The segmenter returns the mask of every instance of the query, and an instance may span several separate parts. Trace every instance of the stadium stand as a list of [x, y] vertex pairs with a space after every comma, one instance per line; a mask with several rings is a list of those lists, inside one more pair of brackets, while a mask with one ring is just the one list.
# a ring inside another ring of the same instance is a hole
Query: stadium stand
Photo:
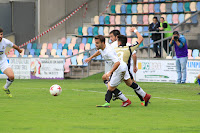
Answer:
[[[148, 28], [149, 24], [152, 23], [153, 16], [164, 17], [172, 27], [184, 21], [194, 13], [200, 10], [200, 1], [183, 1], [179, 2], [175, 1], [159, 0], [146, 0], [142, 1], [132, 0], [128, 0], [122, 4], [110, 5], [110, 13], [98, 16], [94, 16], [93, 25], [87, 26], [81, 26], [77, 27], [77, 34], [78, 38], [73, 36], [63, 37], [59, 43], [44, 43], [40, 45], [35, 43], [29, 43], [20, 55], [17, 51], [10, 52], [8, 57], [52, 57], [69, 57], [73, 55], [77, 54], [86, 50], [94, 49], [95, 47], [93, 37], [97, 35], [103, 35], [108, 36], [110, 31], [114, 29], [119, 29], [122, 35], [128, 35], [128, 42], [131, 43], [136, 40], [135, 36], [130, 32], [130, 28], [132, 25], [137, 27], [139, 32], [148, 32]], [[71, 66], [87, 66], [88, 64], [83, 62], [88, 56], [87, 52], [86, 55], [76, 56], [66, 59], [64, 64], [65, 72], [69, 74]], [[198, 59], [199, 55], [199, 49], [188, 49], [188, 59]], [[140, 47], [144, 46], [152, 42], [152, 40], [148, 38], [148, 33], [143, 34], [144, 40]], [[187, 22], [188, 25], [198, 24], [198, 16], [194, 16], [189, 20]], [[138, 57], [144, 57], [145, 54], [141, 55], [143, 50], [138, 50]], [[102, 60], [102, 56], [98, 56], [95, 60]], [[92, 54], [96, 51], [92, 50], [90, 54]], [[108, 43], [111, 40], [106, 39]], [[152, 52], [152, 45], [151, 50]]]

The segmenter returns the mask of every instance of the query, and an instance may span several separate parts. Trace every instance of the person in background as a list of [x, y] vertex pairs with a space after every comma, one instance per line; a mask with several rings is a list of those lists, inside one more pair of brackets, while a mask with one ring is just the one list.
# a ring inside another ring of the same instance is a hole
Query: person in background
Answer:
[[187, 43], [185, 38], [182, 34], [181, 36], [178, 31], [174, 31], [173, 34], [172, 38], [170, 42], [170, 46], [175, 46], [176, 58], [177, 56], [176, 61], [176, 69], [178, 76], [178, 80], [177, 78], [176, 84], [185, 83], [186, 81], [186, 67], [187, 63], [188, 51]]
[[11, 67], [7, 61], [7, 57], [6, 56], [5, 51], [7, 47], [11, 47], [15, 49], [20, 53], [23, 51], [19, 48], [19, 47], [9, 40], [5, 38], [3, 38], [3, 30], [4, 29], [0, 28], [0, 69], [6, 76], [7, 74], [8, 79], [7, 77], [6, 83], [3, 87], [2, 89], [3, 89], [8, 96], [8, 97], [12, 97], [12, 95], [9, 89], [9, 87], [14, 81], [14, 73]]
[[[163, 17], [161, 17], [160, 20], [160, 25], [159, 30], [162, 31], [172, 31], [171, 27]], [[164, 42], [163, 40], [163, 47], [166, 53], [167, 53], [167, 41], [169, 40], [165, 40]], [[170, 33], [164, 33], [164, 38], [167, 38], [172, 36], [174, 34]], [[171, 51], [170, 47], [169, 49], [169, 53]]]
[[[150, 24], [149, 29], [149, 31], [155, 31], [159, 32], [160, 23], [157, 18], [158, 17], [154, 17], [153, 20], [154, 21]], [[153, 58], [160, 58], [161, 56], [158, 52], [158, 45], [159, 47], [159, 51], [161, 54], [161, 47], [160, 43], [156, 43], [155, 45], [154, 43], [153, 49], [156, 54], [157, 55]], [[154, 42], [160, 40], [161, 38], [161, 34], [159, 33], [152, 33], [152, 36], [151, 37]]]

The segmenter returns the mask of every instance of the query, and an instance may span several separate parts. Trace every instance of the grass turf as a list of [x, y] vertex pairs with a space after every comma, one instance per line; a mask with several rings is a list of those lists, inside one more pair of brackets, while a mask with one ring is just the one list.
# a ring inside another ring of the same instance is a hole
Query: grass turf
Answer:
[[[83, 132], [89, 133], [90, 132], [94, 133], [99, 132], [99, 133], [106, 132], [134, 133], [138, 132], [159, 133], [167, 133], [172, 132], [181, 133], [192, 132], [190, 133], [200, 132], [200, 95], [196, 94], [200, 92], [200, 86], [193, 84], [180, 84], [178, 85], [170, 83], [138, 83], [144, 90], [152, 95], [151, 103], [146, 107], [141, 106], [139, 100], [132, 89], [128, 87], [123, 83], [118, 87], [133, 103], [127, 108], [120, 107], [122, 101], [111, 101], [111, 108], [97, 108], [96, 104], [104, 104], [104, 97], [106, 90], [105, 86], [100, 79], [102, 74], [98, 74], [85, 79], [77, 80], [15, 80], [15, 81], [10, 88], [14, 98], [8, 98], [3, 91], [0, 91], [0, 133], [41, 133], [46, 132], [50, 133]], [[61, 95], [56, 97], [49, 95], [49, 87], [54, 84], [58, 84], [62, 87], [63, 91]], [[5, 80], [0, 80], [3, 87]]]

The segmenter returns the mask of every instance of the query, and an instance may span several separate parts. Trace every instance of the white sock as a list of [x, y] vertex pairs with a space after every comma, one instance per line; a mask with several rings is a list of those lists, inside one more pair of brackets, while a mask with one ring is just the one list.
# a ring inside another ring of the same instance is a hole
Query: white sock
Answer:
[[108, 88], [108, 84], [105, 84], [107, 88]]
[[118, 98], [119, 98], [124, 102], [128, 100], [121, 91], [118, 96]]
[[144, 92], [144, 91], [138, 84], [138, 88], [135, 89], [138, 94], [140, 95], [144, 98], [146, 94], [146, 92]]
[[7, 79], [6, 82], [5, 86], [3, 87], [6, 89], [8, 89], [11, 84], [12, 84], [13, 80], [11, 80]]

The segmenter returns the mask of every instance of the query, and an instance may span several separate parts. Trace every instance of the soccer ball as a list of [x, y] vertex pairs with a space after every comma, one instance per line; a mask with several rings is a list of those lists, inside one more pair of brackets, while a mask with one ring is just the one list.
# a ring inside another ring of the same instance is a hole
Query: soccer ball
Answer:
[[50, 94], [54, 96], [57, 96], [61, 94], [62, 90], [60, 86], [56, 84], [54, 86], [53, 84], [50, 88]]

